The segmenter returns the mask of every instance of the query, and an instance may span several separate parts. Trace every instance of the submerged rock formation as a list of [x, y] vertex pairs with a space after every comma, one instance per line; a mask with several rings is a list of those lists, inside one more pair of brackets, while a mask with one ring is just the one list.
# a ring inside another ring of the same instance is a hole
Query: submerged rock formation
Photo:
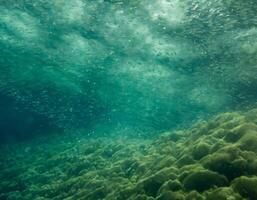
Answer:
[[[257, 109], [242, 113], [236, 112], [220, 114], [207, 122], [198, 122], [191, 129], [161, 134], [157, 139], [139, 139], [116, 137], [118, 138], [86, 138], [82, 135], [65, 135], [54, 138], [47, 138], [35, 139], [32, 144], [27, 143], [5, 146], [1, 146], [0, 199], [34, 199], [38, 200], [57, 199], [118, 200], [225, 200], [257, 200]], [[51, 141], [45, 142], [46, 139]]]

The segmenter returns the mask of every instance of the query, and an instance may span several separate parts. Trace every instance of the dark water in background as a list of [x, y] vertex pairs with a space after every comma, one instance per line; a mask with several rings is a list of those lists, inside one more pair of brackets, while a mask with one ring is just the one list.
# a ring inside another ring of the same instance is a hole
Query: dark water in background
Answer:
[[129, 1], [115, 0], [56, 0], [52, 1], [38, 0], [0, 0], [0, 137], [2, 142], [26, 139], [39, 135], [66, 130], [90, 129], [92, 134], [111, 134], [150, 135], [180, 126], [184, 126], [202, 118], [206, 118], [216, 113], [253, 106], [257, 100], [257, 5], [255, 0], [209, 0], [172, 0], [133, 0]]

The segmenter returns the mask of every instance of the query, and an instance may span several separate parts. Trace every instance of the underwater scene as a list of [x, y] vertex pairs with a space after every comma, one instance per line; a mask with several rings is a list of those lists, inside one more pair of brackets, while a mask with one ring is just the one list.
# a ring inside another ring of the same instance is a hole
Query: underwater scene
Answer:
[[257, 0], [5, 0], [0, 0], [0, 200], [257, 200]]

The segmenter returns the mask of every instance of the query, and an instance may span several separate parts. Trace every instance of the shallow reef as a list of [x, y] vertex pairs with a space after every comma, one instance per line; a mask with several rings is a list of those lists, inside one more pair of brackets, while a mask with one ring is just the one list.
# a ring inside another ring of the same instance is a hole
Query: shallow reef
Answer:
[[0, 161], [0, 200], [14, 200], [19, 199], [32, 200], [45, 200], [50, 199], [59, 200], [122, 200], [126, 199], [131, 200], [257, 200], [257, 108], [243, 112], [233, 112], [220, 114], [207, 121], [200, 121], [189, 129], [183, 130], [166, 132], [153, 139], [138, 139], [120, 136], [115, 138], [102, 137], [98, 138], [86, 138], [81, 135], [66, 134], [62, 135], [35, 139], [31, 142], [25, 142], [18, 144], [1, 146]]

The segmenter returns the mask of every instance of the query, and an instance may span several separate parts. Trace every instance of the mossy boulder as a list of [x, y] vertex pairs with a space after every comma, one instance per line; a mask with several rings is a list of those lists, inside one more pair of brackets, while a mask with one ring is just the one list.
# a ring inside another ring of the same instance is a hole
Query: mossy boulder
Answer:
[[[133, 196], [133, 200], [149, 200], [150, 199], [147, 195], [143, 194], [140, 194], [135, 197], [134, 198]], [[132, 200], [132, 198], [130, 198], [131, 200]]]
[[165, 157], [161, 160], [160, 161], [157, 166], [157, 168], [161, 169], [165, 167], [172, 166], [173, 164], [176, 160], [174, 157], [170, 156], [169, 157]]
[[185, 199], [184, 195], [180, 192], [164, 191], [166, 192], [164, 192], [157, 197], [156, 200], [185, 200]]
[[212, 145], [210, 150], [210, 154], [213, 153], [215, 153], [221, 149], [228, 144], [223, 140], [221, 139], [219, 140], [218, 140]]
[[98, 188], [94, 190], [93, 189], [91, 193], [90, 191], [84, 198], [90, 200], [97, 200], [104, 199], [105, 197], [108, 193], [107, 189], [104, 187], [100, 187]]
[[185, 200], [205, 200], [205, 199], [201, 194], [196, 191], [193, 191], [189, 192], [186, 196]]
[[191, 174], [198, 171], [205, 170], [198, 162], [197, 164], [187, 165], [181, 168], [180, 169], [180, 174], [178, 178], [179, 181], [182, 182], [183, 182], [185, 178], [189, 176]]
[[180, 167], [187, 165], [194, 164], [195, 162], [195, 160], [189, 155], [185, 155], [183, 156], [179, 159], [178, 160], [176, 163], [177, 166]]
[[192, 154], [192, 155], [194, 159], [199, 160], [203, 157], [209, 154], [210, 149], [210, 145], [208, 145], [208, 144], [204, 142], [200, 142], [198, 145], [197, 143], [193, 149]]
[[222, 149], [219, 151], [215, 153], [211, 154], [207, 156], [201, 160], [202, 165], [206, 168], [224, 175], [230, 180], [232, 180], [237, 177], [243, 175], [246, 171], [248, 163], [242, 158], [240, 154], [241, 154], [240, 150], [236, 147], [232, 146], [232, 147]]
[[137, 197], [140, 193], [141, 193], [143, 192], [139, 190], [142, 190], [139, 188], [128, 187], [124, 188], [114, 197], [118, 200], [131, 199], [129, 198], [136, 194]]
[[252, 109], [248, 111], [245, 115], [248, 120], [256, 124], [257, 126], [257, 109], [255, 108], [256, 109]]
[[156, 197], [158, 192], [158, 191], [163, 184], [164, 183], [168, 180], [168, 178], [167, 174], [163, 173], [158, 173], [145, 179], [139, 184], [139, 187], [142, 187], [145, 192], [148, 196], [151, 196]]
[[224, 186], [228, 184], [228, 181], [226, 177], [218, 173], [207, 170], [200, 170], [202, 171], [198, 171], [194, 172], [186, 177], [183, 182], [185, 189], [190, 191], [191, 190], [195, 190], [199, 192], [202, 192], [216, 186], [219, 187]]
[[84, 160], [77, 162], [71, 166], [68, 170], [68, 174], [72, 176], [77, 176], [81, 171], [85, 170], [89, 171], [93, 167], [91, 162], [90, 162], [86, 160], [82, 161]]
[[245, 117], [242, 115], [236, 112], [233, 112], [229, 113], [224, 113], [218, 116], [214, 120], [216, 123], [217, 127], [225, 129], [232, 129], [237, 126], [243, 124], [245, 121]]
[[251, 200], [256, 200], [257, 198], [257, 176], [250, 177], [242, 176], [236, 179], [232, 182], [232, 188], [236, 191], [241, 194], [241, 196], [248, 198]]
[[228, 187], [220, 187], [222, 188], [218, 188], [213, 190], [209, 192], [206, 192], [205, 197], [206, 195], [206, 200], [229, 200], [227, 199], [232, 200], [243, 200], [243, 198], [239, 195], [241, 194], [236, 193], [232, 188]]
[[158, 194], [159, 193], [163, 193], [165, 191], [176, 191], [181, 190], [183, 189], [183, 185], [177, 180], [169, 180], [163, 184], [159, 190]]
[[253, 131], [257, 131], [257, 126], [255, 124], [251, 123], [243, 123], [243, 124], [236, 127], [228, 131], [227, 132], [227, 133], [224, 138], [227, 142], [231, 142], [235, 143], [236, 142], [243, 136], [248, 133]]
[[249, 151], [253, 151], [253, 152], [257, 153], [257, 131], [249, 131], [248, 133], [241, 138], [239, 142], [241, 143], [239, 145], [240, 149]]

